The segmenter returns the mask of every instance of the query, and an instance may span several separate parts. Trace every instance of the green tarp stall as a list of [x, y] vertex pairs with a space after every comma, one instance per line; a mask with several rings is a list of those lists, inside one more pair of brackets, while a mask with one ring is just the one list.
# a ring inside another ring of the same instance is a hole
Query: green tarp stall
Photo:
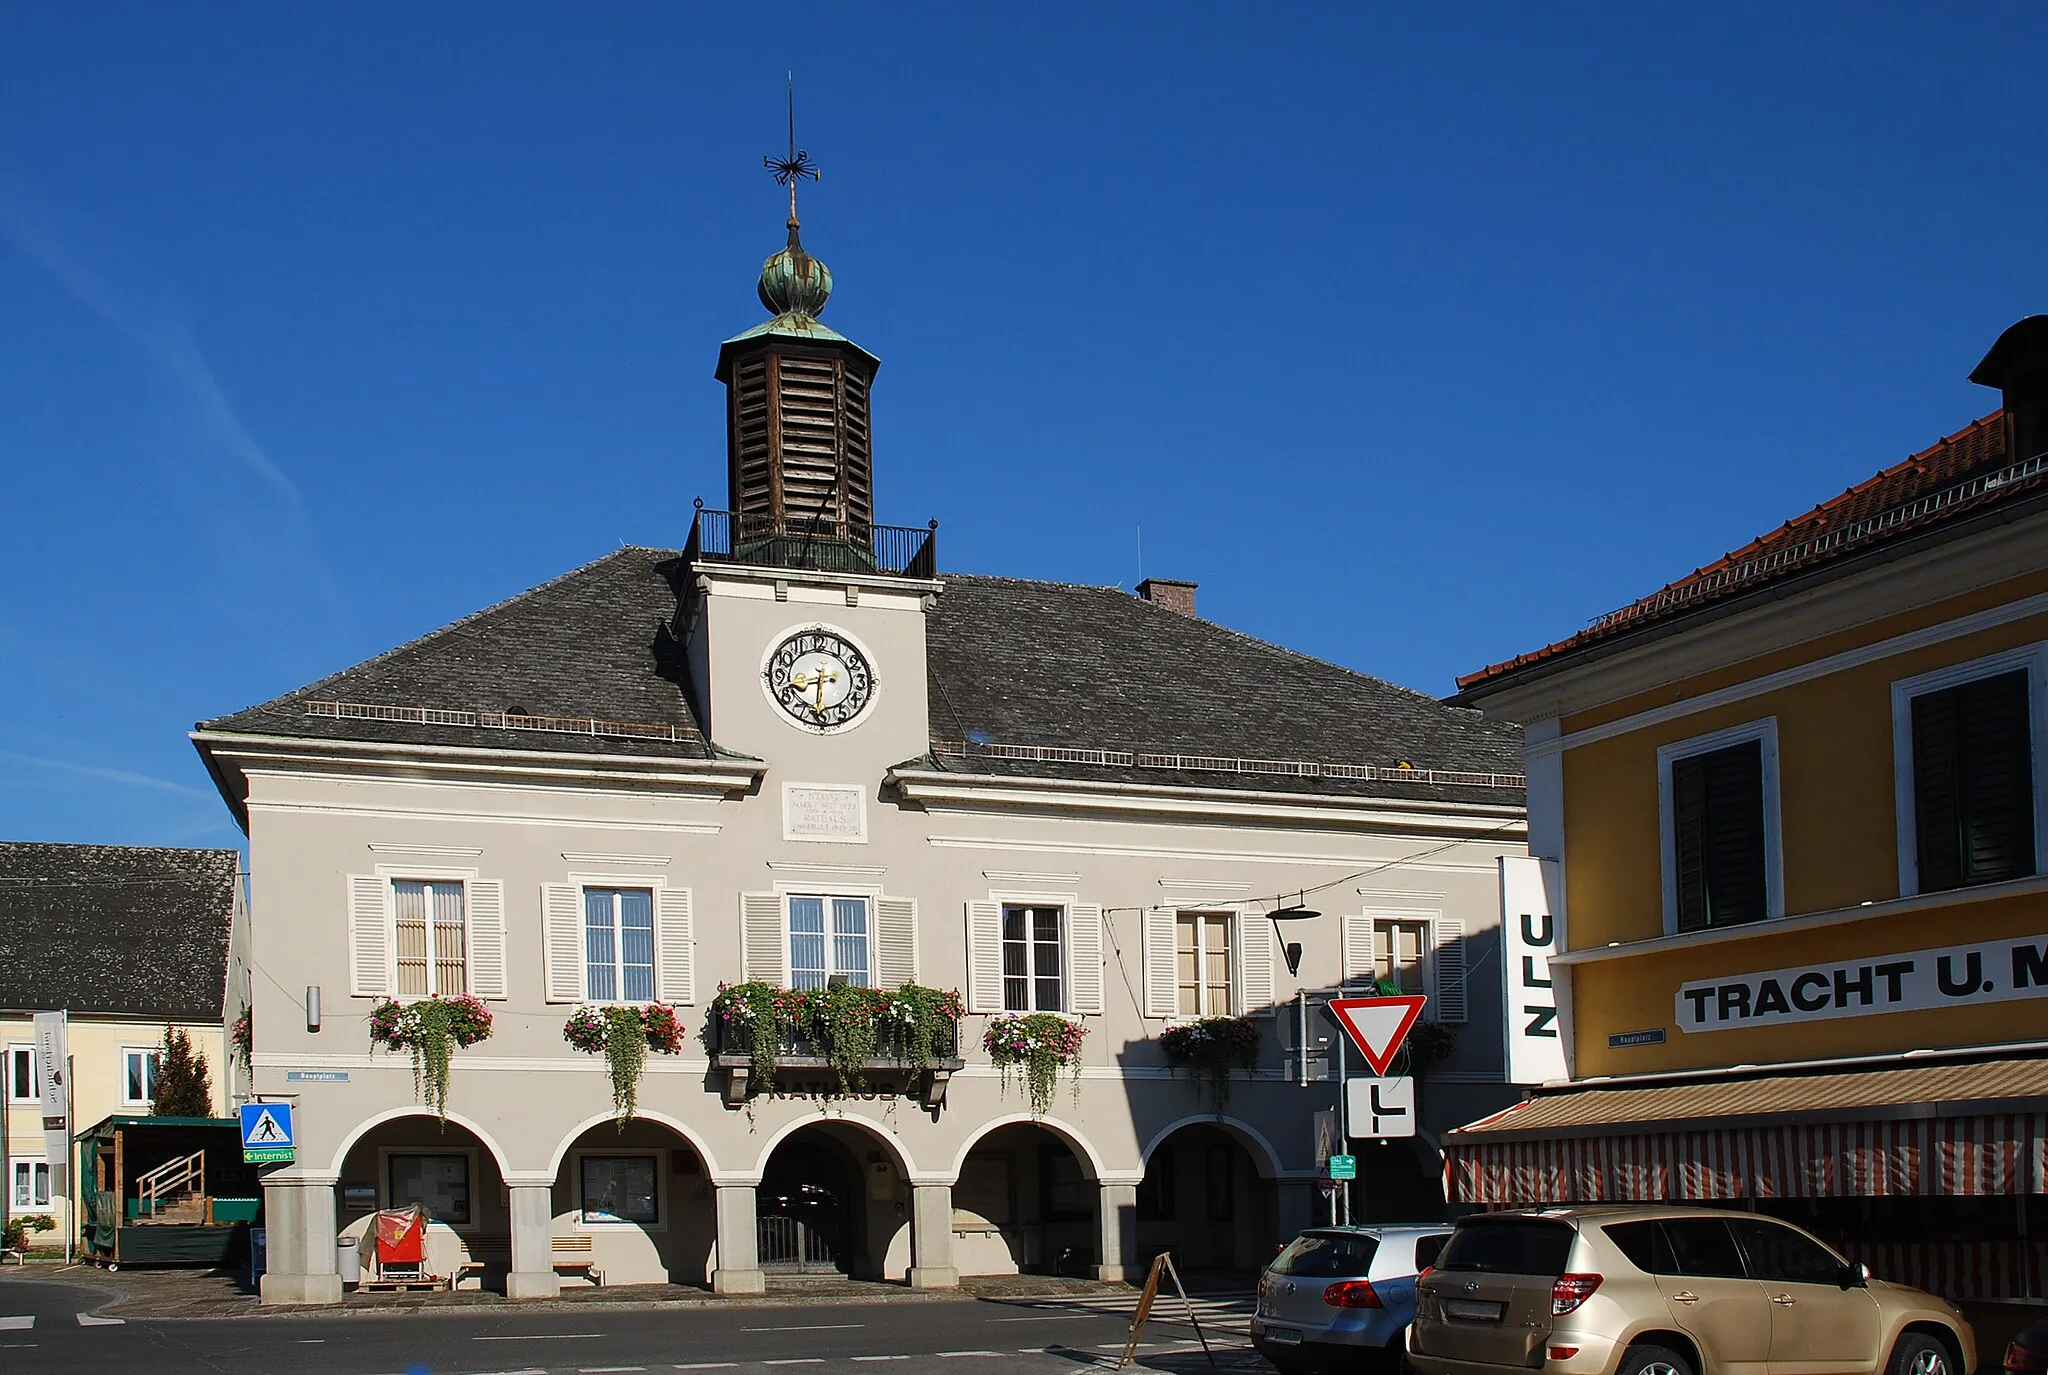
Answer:
[[239, 1123], [233, 1119], [113, 1115], [78, 1137], [79, 1184], [84, 1206], [86, 1260], [111, 1267], [125, 1264], [218, 1265], [248, 1256], [248, 1228], [259, 1219], [262, 1195], [256, 1166], [243, 1162]]

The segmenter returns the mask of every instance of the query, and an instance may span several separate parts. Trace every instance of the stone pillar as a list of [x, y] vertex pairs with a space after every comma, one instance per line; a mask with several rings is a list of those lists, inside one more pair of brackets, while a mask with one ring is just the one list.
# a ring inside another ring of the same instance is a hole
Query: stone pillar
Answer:
[[953, 1213], [950, 1184], [915, 1184], [913, 1188], [912, 1215], [912, 1265], [907, 1275], [911, 1289], [942, 1289], [958, 1287], [959, 1275], [953, 1256]]
[[299, 1181], [265, 1183], [264, 1196], [267, 1251], [266, 1270], [260, 1281], [260, 1300], [264, 1305], [337, 1304], [342, 1298], [342, 1282], [336, 1270], [337, 1216], [334, 1181], [314, 1183]]
[[1095, 1269], [1095, 1278], [1108, 1281], [1129, 1281], [1137, 1278], [1137, 1261], [1136, 1184], [1101, 1182], [1098, 1187], [1097, 1247], [1098, 1263]]
[[507, 1186], [509, 1209], [510, 1270], [506, 1279], [506, 1296], [513, 1300], [557, 1297], [561, 1289], [560, 1277], [553, 1264], [552, 1211], [552, 1185], [519, 1184]]
[[1276, 1227], [1279, 1241], [1287, 1241], [1316, 1224], [1316, 1210], [1320, 1197], [1314, 1180], [1283, 1179], [1276, 1182]]
[[717, 1266], [712, 1273], [712, 1288], [717, 1294], [748, 1294], [765, 1292], [765, 1277], [759, 1266], [756, 1203], [756, 1187], [752, 1184], [720, 1184], [716, 1186], [716, 1218]]

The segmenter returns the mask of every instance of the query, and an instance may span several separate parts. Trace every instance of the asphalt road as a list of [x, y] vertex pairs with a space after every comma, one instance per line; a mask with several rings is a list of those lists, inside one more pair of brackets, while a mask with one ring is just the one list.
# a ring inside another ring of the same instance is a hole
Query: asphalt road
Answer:
[[[373, 1315], [114, 1320], [92, 1317], [105, 1292], [46, 1280], [0, 1283], [0, 1373], [19, 1375], [88, 1371], [145, 1371], [152, 1375], [463, 1375], [630, 1375], [699, 1371], [712, 1375], [1037, 1375], [1112, 1368], [1126, 1338], [1130, 1300], [953, 1301], [844, 1305], [709, 1307], [522, 1312], [504, 1309], [422, 1310]], [[1150, 1370], [1198, 1375], [1209, 1368], [1186, 1323], [1171, 1320], [1164, 1300], [1144, 1333], [1138, 1359]], [[1202, 1303], [1204, 1325], [1226, 1375], [1271, 1374], [1245, 1343], [1245, 1304]]]

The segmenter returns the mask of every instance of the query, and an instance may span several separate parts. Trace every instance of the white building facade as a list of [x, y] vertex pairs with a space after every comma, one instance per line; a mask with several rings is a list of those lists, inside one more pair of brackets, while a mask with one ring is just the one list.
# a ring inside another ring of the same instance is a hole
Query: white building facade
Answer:
[[[266, 1177], [267, 1303], [331, 1301], [372, 1211], [418, 1201], [433, 1215], [429, 1266], [533, 1297], [577, 1283], [683, 1282], [749, 1293], [777, 1268], [822, 1268], [927, 1287], [1026, 1268], [1119, 1277], [1165, 1248], [1186, 1268], [1255, 1266], [1318, 1213], [1314, 1112], [1335, 1105], [1326, 1027], [1297, 998], [1379, 978], [1425, 993], [1457, 1046], [1423, 1076], [1419, 1140], [1363, 1150], [1367, 1214], [1441, 1213], [1435, 1132], [1501, 1106], [1497, 859], [1524, 852], [1517, 733], [1420, 695], [1238, 635], [1195, 617], [1191, 584], [1099, 588], [944, 573], [931, 530], [872, 526], [866, 431], [873, 358], [816, 322], [827, 278], [792, 235], [761, 285], [774, 319], [725, 346], [732, 512], [699, 512], [682, 551], [628, 548], [370, 662], [196, 731], [194, 739], [250, 837], [256, 1094], [297, 1103], [298, 1159]], [[853, 1084], [795, 1042], [766, 1081], [711, 1009], [724, 984], [918, 986], [961, 994], [957, 1047], [909, 1065], [881, 1038]], [[490, 1038], [455, 1054], [443, 1122], [419, 1100], [409, 1060], [369, 1045], [372, 1008], [436, 994], [477, 996], [493, 1015]], [[678, 1054], [649, 1054], [632, 1120], [619, 1122], [606, 1061], [563, 1040], [579, 1007], [670, 1004], [689, 1034]], [[1052, 1012], [1084, 1028], [1079, 1060], [1041, 1111], [981, 1046], [992, 1020]], [[1248, 1017], [1258, 1048], [1226, 1086], [1168, 1063], [1159, 1040], [1167, 1027], [1208, 1016]], [[1264, 914], [1301, 894], [1322, 916], [1276, 926]]]

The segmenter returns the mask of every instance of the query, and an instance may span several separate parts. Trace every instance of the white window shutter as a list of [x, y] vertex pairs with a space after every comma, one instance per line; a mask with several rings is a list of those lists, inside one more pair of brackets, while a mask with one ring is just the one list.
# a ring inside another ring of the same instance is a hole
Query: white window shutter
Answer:
[[544, 941], [546, 1001], [553, 1003], [583, 1002], [586, 995], [584, 959], [583, 901], [580, 889], [572, 884], [543, 884], [542, 899], [545, 933]]
[[389, 885], [383, 877], [376, 875], [350, 875], [347, 882], [351, 984], [351, 991], [354, 996], [390, 997], [395, 991], [393, 938], [388, 905]]
[[1275, 990], [1273, 934], [1270, 922], [1255, 914], [1240, 913], [1234, 923], [1240, 951], [1239, 962], [1240, 988], [1238, 1001], [1240, 1015], [1271, 1015], [1274, 1007]]
[[788, 985], [786, 936], [783, 899], [774, 892], [741, 893], [743, 951], [743, 970], [747, 980], [764, 982], [779, 988]]
[[917, 927], [917, 904], [915, 899], [883, 896], [877, 900], [877, 963], [878, 985], [886, 989], [916, 982], [918, 972]]
[[1000, 904], [992, 901], [971, 901], [966, 904], [968, 947], [968, 1011], [976, 1013], [1001, 1013], [1004, 1009], [1002, 978], [1002, 912]]
[[468, 989], [479, 999], [502, 1000], [508, 998], [508, 982], [503, 882], [495, 880], [474, 880], [468, 884]]
[[1466, 955], [1464, 944], [1464, 921], [1454, 918], [1437, 918], [1432, 921], [1431, 938], [1433, 1004], [1426, 1014], [1443, 1023], [1462, 1023], [1467, 1020]]
[[1173, 1017], [1178, 1011], [1178, 977], [1176, 959], [1176, 909], [1159, 907], [1146, 910], [1144, 921], [1143, 946], [1143, 971], [1146, 1017]]
[[1375, 977], [1373, 923], [1370, 913], [1346, 914], [1343, 918], [1343, 960], [1342, 977], [1344, 984], [1367, 983]]
[[694, 1003], [694, 938], [690, 889], [664, 888], [655, 890], [656, 948], [656, 998], [669, 1005]]
[[1067, 915], [1067, 931], [1069, 983], [1066, 1010], [1077, 1015], [1101, 1015], [1104, 1011], [1104, 986], [1102, 909], [1099, 905], [1075, 904], [1069, 908]]

